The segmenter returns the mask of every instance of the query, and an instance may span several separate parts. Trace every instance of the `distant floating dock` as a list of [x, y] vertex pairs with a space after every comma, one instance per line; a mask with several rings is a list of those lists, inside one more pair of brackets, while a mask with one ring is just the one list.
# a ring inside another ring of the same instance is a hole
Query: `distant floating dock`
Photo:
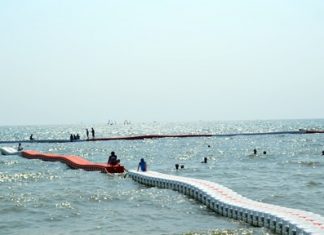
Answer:
[[230, 189], [216, 183], [192, 178], [164, 174], [152, 171], [144, 172], [139, 172], [133, 170], [128, 173], [134, 181], [149, 186], [155, 186], [161, 188], [166, 188], [178, 191], [201, 202], [220, 215], [242, 221], [257, 227], [266, 227], [276, 234], [291, 235], [324, 235], [324, 218], [320, 215], [300, 210], [283, 207], [266, 203], [257, 202], [240, 195]]
[[171, 138], [182, 138], [205, 137], [222, 137], [243, 136], [266, 135], [272, 135], [295, 134], [313, 134], [324, 133], [324, 130], [307, 130], [301, 129], [297, 131], [288, 131], [266, 132], [246, 133], [212, 134], [157, 134], [145, 135], [127, 136], [105, 137], [93, 138], [87, 139], [75, 140], [71, 141], [70, 139], [50, 139], [18, 140], [7, 140], [1, 141], [0, 139], [0, 144], [6, 144], [29, 143], [75, 143], [89, 141], [103, 141], [126, 140], [139, 140], [148, 139]]
[[169, 138], [178, 138], [207, 137], [211, 137], [216, 135], [210, 134], [174, 134], [172, 135], [147, 135], [127, 136], [106, 137], [105, 137], [76, 140], [71, 141], [70, 139], [44, 139], [36, 140], [38, 139], [30, 140], [15, 140], [9, 141], [11, 140], [5, 141], [0, 141], [0, 144], [29, 143], [74, 143], [92, 141], [104, 141], [125, 140], [139, 140], [148, 139]]

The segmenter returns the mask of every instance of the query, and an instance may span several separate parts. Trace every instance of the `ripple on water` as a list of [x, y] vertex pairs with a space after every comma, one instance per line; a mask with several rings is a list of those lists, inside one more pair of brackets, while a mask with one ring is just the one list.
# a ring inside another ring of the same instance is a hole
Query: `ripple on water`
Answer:
[[[19, 157], [0, 157], [0, 212], [0, 220], [7, 228], [1, 227], [1, 234], [46, 234], [49, 230], [54, 234], [155, 234], [267, 234], [266, 230], [248, 227], [244, 224], [220, 216], [194, 200], [172, 190], [145, 187], [127, 178], [110, 178], [97, 172], [88, 172], [80, 170], [70, 170], [65, 164], [24, 159]], [[172, 138], [131, 141], [83, 142], [79, 143], [24, 143], [24, 149], [34, 149], [39, 151], [82, 156], [94, 162], [105, 162], [110, 152], [115, 151], [126, 167], [130, 169], [136, 168], [140, 158], [144, 157], [148, 164], [149, 169], [165, 173], [202, 179], [222, 184], [245, 196], [254, 200], [311, 211], [323, 215], [323, 180], [324, 157], [320, 157], [324, 135], [267, 135], [263, 136], [243, 136], [200, 138]], [[94, 125], [98, 137], [146, 134], [172, 134], [209, 132], [216, 133], [258, 132], [292, 130], [309, 127], [313, 127], [314, 121], [294, 121], [207, 122], [187, 123], [151, 123], [128, 125]], [[0, 127], [1, 139], [28, 138], [31, 132], [40, 138], [54, 138], [59, 139], [68, 138], [71, 133], [79, 133], [84, 136], [85, 125], [73, 126], [21, 127]], [[256, 147], [259, 153], [266, 150], [268, 155], [249, 156]], [[184, 164], [185, 170], [176, 171], [173, 166], [177, 162]], [[200, 164], [204, 156], [208, 156], [208, 164]], [[318, 127], [324, 128], [323, 121], [315, 121]]]
[[316, 187], [322, 185], [322, 183], [321, 182], [317, 182], [312, 180], [310, 182], [309, 180], [306, 184], [307, 187]]
[[307, 167], [314, 168], [322, 166], [320, 165], [322, 164], [318, 161], [314, 161], [311, 160], [307, 161], [290, 161], [293, 163], [298, 164], [303, 167]]
[[24, 172], [18, 173], [6, 173], [0, 172], [0, 181], [1, 183], [26, 182], [30, 182], [42, 180], [53, 180], [56, 178], [58, 178], [58, 176], [54, 175], [50, 175], [46, 173], [38, 172], [28, 172], [22, 173]]
[[264, 229], [249, 229], [246, 228], [242, 229], [235, 229], [231, 230], [227, 229], [213, 229], [205, 231], [201, 231], [189, 232], [184, 233], [183, 235], [251, 235], [256, 234], [260, 235], [264, 234], [265, 235], [270, 233]]
[[18, 164], [18, 161], [14, 160], [0, 160], [0, 165], [3, 164], [7, 166], [12, 166]]

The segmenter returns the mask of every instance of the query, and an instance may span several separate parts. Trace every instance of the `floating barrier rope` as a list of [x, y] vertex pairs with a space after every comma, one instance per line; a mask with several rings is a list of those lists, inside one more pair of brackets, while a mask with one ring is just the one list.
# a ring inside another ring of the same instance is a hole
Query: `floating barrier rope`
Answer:
[[324, 130], [305, 130], [301, 129], [298, 131], [289, 131], [267, 132], [246, 133], [214, 134], [165, 134], [161, 135], [155, 134], [148, 135], [126, 136], [104, 137], [98, 138], [94, 138], [75, 140], [71, 141], [70, 139], [45, 139], [23, 140], [10, 140], [0, 141], [0, 144], [27, 143], [64, 143], [73, 142], [98, 141], [102, 141], [125, 140], [139, 140], [146, 139], [169, 138], [180, 138], [203, 137], [221, 137], [242, 136], [265, 135], [271, 135], [294, 134], [307, 134], [324, 133]]
[[266, 203], [257, 202], [242, 196], [230, 189], [219, 184], [203, 180], [164, 174], [152, 171], [144, 172], [139, 172], [132, 170], [127, 174], [135, 181], [145, 185], [176, 190], [201, 202], [214, 211], [223, 216], [243, 221], [254, 226], [265, 227], [278, 234], [291, 235], [324, 235], [324, 217], [310, 212], [278, 206]]

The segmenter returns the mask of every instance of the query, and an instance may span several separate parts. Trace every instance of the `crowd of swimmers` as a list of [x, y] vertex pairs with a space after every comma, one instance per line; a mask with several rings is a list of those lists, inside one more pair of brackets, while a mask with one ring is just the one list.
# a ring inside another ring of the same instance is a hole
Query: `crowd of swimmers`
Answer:
[[[120, 163], [120, 159], [117, 158], [117, 156], [113, 150], [108, 158], [107, 164], [114, 165], [116, 165]], [[141, 158], [140, 162], [138, 164], [137, 171], [141, 170], [142, 171], [144, 172], [147, 171], [147, 164], [144, 159], [145, 158]], [[72, 142], [76, 140], [80, 140], [80, 135], [78, 134], [75, 135], [71, 134], [70, 137], [70, 141]], [[175, 170], [184, 169], [184, 165], [182, 164], [176, 163], [175, 166]], [[92, 138], [95, 138], [95, 132], [94, 128], [91, 128], [91, 132]], [[17, 149], [18, 151], [22, 151], [23, 149], [21, 143], [19, 143]], [[206, 165], [208, 161], [208, 157], [204, 157], [202, 162], [200, 163], [205, 163]], [[86, 129], [86, 132], [87, 140], [89, 140], [89, 134], [90, 134], [88, 129]], [[253, 155], [257, 155], [257, 149], [253, 149]], [[30, 141], [32, 141], [34, 140], [33, 135], [32, 133], [30, 136]], [[263, 155], [265, 155], [268, 153], [265, 151], [263, 151]], [[321, 153], [324, 157], [324, 151], [323, 151]], [[208, 145], [208, 148], [210, 148], [210, 145]]]
[[[111, 154], [108, 160], [108, 164], [112, 164], [113, 165], [121, 162], [119, 161], [121, 160], [117, 160], [117, 157], [114, 152], [111, 152]], [[147, 165], [144, 159], [145, 158], [142, 158], [139, 163], [137, 169], [138, 172], [140, 170], [144, 172], [147, 171]], [[184, 164], [175, 163], [175, 170], [184, 169]], [[207, 156], [206, 158], [205, 156], [201, 162], [202, 163], [207, 164], [208, 160]], [[257, 150], [255, 149], [253, 149], [253, 154], [256, 155], [257, 155]], [[265, 155], [268, 153], [265, 151], [263, 151], [263, 154]], [[322, 155], [324, 156], [324, 151], [322, 151]], [[210, 146], [211, 145], [208, 145], [208, 149]]]

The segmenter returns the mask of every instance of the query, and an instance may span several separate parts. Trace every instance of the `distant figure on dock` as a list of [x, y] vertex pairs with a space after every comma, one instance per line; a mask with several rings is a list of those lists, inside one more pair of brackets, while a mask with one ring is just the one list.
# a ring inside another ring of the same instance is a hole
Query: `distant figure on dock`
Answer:
[[86, 131], [87, 140], [89, 140], [89, 130], [87, 128]]
[[24, 150], [23, 149], [23, 146], [22, 148], [21, 143], [19, 143], [18, 146], [17, 150], [20, 151]]
[[207, 157], [204, 157], [204, 160], [200, 163], [207, 163], [207, 159], [208, 161]]
[[30, 141], [33, 141], [34, 140], [33, 135], [32, 133], [30, 136]]
[[92, 137], [94, 140], [95, 136], [95, 131], [92, 127], [91, 129]]
[[110, 157], [109, 155], [108, 162], [107, 163], [111, 165], [115, 165], [120, 163], [120, 160], [116, 158], [118, 157], [116, 156], [114, 151], [112, 151]]
[[145, 158], [141, 158], [141, 159], [138, 165], [137, 171], [139, 171], [139, 168], [142, 172], [146, 172], [147, 170], [147, 165], [144, 159]]
[[257, 154], [257, 150], [255, 149], [253, 151], [255, 156]]
[[71, 134], [70, 137], [70, 142], [73, 142], [74, 138], [73, 134]]

